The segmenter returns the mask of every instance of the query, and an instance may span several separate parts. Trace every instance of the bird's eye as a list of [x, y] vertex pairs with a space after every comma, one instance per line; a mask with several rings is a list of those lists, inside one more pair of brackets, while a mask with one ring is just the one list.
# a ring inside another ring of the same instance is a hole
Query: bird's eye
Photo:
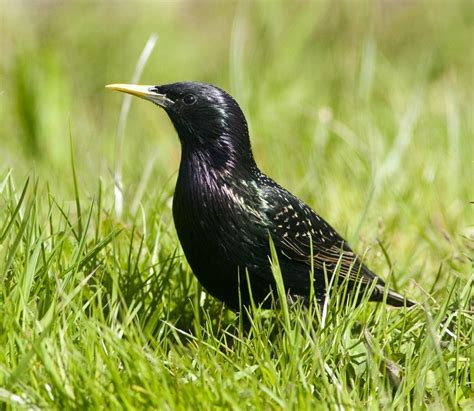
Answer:
[[186, 95], [185, 95], [183, 99], [184, 104], [188, 105], [192, 105], [196, 103], [197, 99], [194, 95], [190, 94]]

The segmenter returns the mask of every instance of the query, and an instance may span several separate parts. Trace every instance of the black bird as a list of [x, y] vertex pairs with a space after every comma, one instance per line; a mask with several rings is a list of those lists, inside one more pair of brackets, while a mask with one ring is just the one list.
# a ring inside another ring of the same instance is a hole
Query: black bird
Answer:
[[270, 307], [269, 293], [276, 290], [270, 263], [270, 236], [276, 249], [285, 288], [289, 296], [299, 296], [307, 300], [310, 294], [310, 271], [313, 264], [314, 291], [319, 302], [323, 301], [326, 294], [326, 278], [337, 272], [339, 280], [347, 279], [349, 292], [363, 293], [375, 282], [370, 301], [384, 301], [394, 306], [411, 306], [415, 303], [384, 287], [384, 282], [365, 266], [339, 234], [307, 205], [261, 172], [256, 164], [252, 153], [246, 119], [237, 102], [227, 93], [218, 87], [198, 82], [180, 82], [161, 86], [145, 86], [121, 84], [107, 85], [112, 89], [134, 95], [150, 101], [164, 109], [175, 127], [181, 143], [182, 155], [173, 202], [173, 215], [177, 233], [186, 257], [194, 273], [207, 291], [234, 310], [250, 304], [248, 277], [254, 301], [264, 307]]

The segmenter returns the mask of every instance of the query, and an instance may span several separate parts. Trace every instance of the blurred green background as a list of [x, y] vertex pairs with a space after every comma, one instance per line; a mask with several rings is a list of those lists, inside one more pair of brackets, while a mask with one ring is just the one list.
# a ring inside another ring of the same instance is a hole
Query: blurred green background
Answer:
[[[143, 84], [159, 84], [185, 80], [207, 81], [224, 88], [237, 98], [248, 118], [255, 157], [264, 171], [305, 200], [350, 238], [360, 253], [369, 246], [378, 249], [375, 239], [381, 239], [401, 261], [396, 269], [429, 288], [430, 277], [444, 260], [455, 269], [465, 264], [466, 243], [472, 234], [466, 220], [472, 198], [473, 12], [472, 1], [427, 1], [207, 2], [167, 2], [3, 1], [1, 6], [0, 171], [3, 175], [11, 168], [19, 184], [30, 174], [50, 184], [56, 197], [73, 200], [73, 184], [69, 152], [72, 140], [80, 189], [92, 198], [101, 178], [110, 208], [113, 201], [113, 173], [117, 152], [123, 151], [123, 179], [125, 216], [137, 212], [137, 203], [151, 208], [159, 192], [171, 198], [180, 156], [179, 142], [165, 114], [145, 101], [133, 100], [127, 122], [122, 148], [117, 141], [117, 128], [123, 95], [106, 90], [104, 84], [130, 81], [140, 54], [149, 37], [155, 32], [159, 37], [139, 82]], [[387, 267], [380, 252], [373, 254], [374, 264], [387, 276]], [[169, 209], [162, 209], [163, 218], [169, 221]]]

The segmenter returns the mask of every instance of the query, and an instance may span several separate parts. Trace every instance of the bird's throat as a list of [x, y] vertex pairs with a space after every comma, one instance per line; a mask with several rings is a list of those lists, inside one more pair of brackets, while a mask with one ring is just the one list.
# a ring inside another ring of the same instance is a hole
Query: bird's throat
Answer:
[[230, 139], [222, 137], [213, 141], [213, 144], [196, 144], [182, 143], [182, 152], [180, 168], [180, 172], [187, 176], [196, 175], [206, 178], [214, 178], [217, 180], [227, 177], [237, 178], [235, 177], [245, 178], [250, 177], [255, 171], [257, 167], [251, 151], [250, 146], [243, 148], [237, 145]]

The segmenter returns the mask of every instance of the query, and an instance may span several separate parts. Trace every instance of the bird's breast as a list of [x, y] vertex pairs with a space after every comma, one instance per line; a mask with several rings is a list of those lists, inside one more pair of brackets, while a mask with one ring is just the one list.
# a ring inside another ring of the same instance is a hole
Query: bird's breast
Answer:
[[185, 240], [206, 240], [207, 244], [225, 249], [226, 238], [231, 237], [235, 240], [253, 231], [248, 228], [253, 224], [259, 226], [263, 229], [265, 224], [264, 217], [261, 211], [250, 196], [246, 194], [244, 190], [224, 180], [212, 180], [208, 178], [203, 181], [182, 181], [178, 180], [173, 201], [173, 215], [178, 235]]
[[173, 202], [173, 217], [177, 233], [186, 258], [194, 273], [209, 292], [220, 299], [228, 302], [238, 297], [238, 294], [232, 296], [222, 295], [223, 291], [231, 288], [230, 283], [237, 289], [239, 269], [260, 272], [268, 266], [267, 252], [263, 249], [268, 247], [268, 230], [264, 219], [252, 200], [241, 187], [236, 187], [223, 179], [216, 181], [205, 179], [196, 184], [196, 180], [178, 179]]

